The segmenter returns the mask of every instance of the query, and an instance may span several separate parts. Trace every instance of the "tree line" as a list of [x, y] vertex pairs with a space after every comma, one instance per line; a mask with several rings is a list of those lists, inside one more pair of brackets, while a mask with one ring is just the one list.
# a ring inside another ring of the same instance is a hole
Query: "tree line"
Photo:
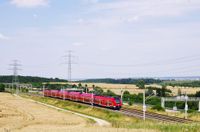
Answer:
[[121, 84], [137, 84], [139, 82], [144, 81], [145, 84], [149, 84], [158, 83], [164, 82], [162, 80], [150, 78], [145, 78], [135, 79], [131, 78], [123, 79], [118, 79], [106, 78], [104, 79], [89, 79], [80, 81], [80, 82], [87, 83], [106, 83]]
[[184, 81], [186, 82], [182, 81], [184, 82], [175, 81], [173, 82], [165, 82], [166, 85], [173, 86], [173, 87], [177, 86], [184, 87], [200, 87], [200, 81]]
[[[67, 80], [56, 78], [49, 78], [39, 77], [25, 76], [18, 76], [20, 83], [32, 83], [47, 82], [67, 82]], [[12, 83], [13, 77], [14, 76], [0, 76], [0, 83]]]

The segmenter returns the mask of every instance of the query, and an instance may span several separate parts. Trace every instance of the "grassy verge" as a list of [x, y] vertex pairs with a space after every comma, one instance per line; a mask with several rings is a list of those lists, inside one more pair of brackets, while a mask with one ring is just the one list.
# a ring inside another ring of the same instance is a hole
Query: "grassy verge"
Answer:
[[21, 95], [21, 96], [26, 98], [33, 99], [33, 100], [48, 104], [53, 105], [57, 107], [69, 110], [80, 113], [92, 116], [103, 119], [109, 121], [112, 125], [113, 127], [120, 128], [126, 128], [133, 129], [131, 128], [138, 129], [149, 129], [157, 131], [166, 132], [198, 132], [200, 129], [200, 124], [179, 124], [165, 123], [157, 121], [147, 120], [144, 122], [143, 120], [135, 118], [122, 115], [123, 114], [113, 112], [106, 110], [95, 108], [93, 108], [89, 106], [82, 105], [78, 103], [69, 101], [65, 101], [57, 99], [50, 98], [44, 97], [33, 96], [27, 95]]

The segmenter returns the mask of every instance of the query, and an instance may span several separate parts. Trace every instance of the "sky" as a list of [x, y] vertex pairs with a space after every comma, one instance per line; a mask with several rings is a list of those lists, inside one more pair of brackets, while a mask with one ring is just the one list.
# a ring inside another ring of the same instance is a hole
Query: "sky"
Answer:
[[17, 59], [21, 65], [19, 74], [24, 75], [48, 77], [56, 77], [68, 79], [68, 58], [63, 57], [67, 55], [69, 50], [72, 50], [72, 79], [85, 78], [117, 78], [140, 77], [193, 76], [200, 76], [200, 0], [0, 0], [0, 61], [0, 75], [9, 75], [13, 74], [12, 67], [13, 60]]

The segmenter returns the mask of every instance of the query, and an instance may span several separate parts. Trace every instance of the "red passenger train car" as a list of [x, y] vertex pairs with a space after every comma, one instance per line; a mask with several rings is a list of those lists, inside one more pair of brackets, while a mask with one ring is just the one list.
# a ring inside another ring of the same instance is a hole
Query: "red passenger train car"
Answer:
[[84, 103], [97, 105], [103, 107], [115, 109], [119, 110], [122, 106], [122, 102], [120, 98], [118, 97], [114, 97], [102, 96], [89, 93], [84, 93], [71, 91], [61, 90], [44, 90], [44, 96], [49, 97], [59, 98], [62, 99], [75, 101], [79, 102], [83, 102]]

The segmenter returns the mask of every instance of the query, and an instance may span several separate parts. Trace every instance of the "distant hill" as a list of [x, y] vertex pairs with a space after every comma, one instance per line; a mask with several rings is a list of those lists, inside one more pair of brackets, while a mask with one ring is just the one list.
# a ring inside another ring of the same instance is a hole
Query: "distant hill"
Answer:
[[135, 79], [131, 78], [123, 79], [118, 79], [107, 78], [103, 79], [88, 79], [80, 81], [78, 82], [91, 83], [106, 83], [121, 84], [136, 84], [139, 82], [137, 81], [143, 80], [145, 83], [146, 84], [161, 83], [162, 81], [163, 80], [148, 78], [139, 78]]
[[161, 77], [157, 79], [166, 80], [170, 80], [168, 81], [173, 80], [180, 81], [180, 80], [184, 81], [185, 80], [190, 80], [195, 81], [200, 80], [200, 76], [186, 76], [182, 77]]
[[[19, 76], [19, 79], [20, 83], [31, 83], [46, 82], [66, 82], [67, 80], [56, 78], [49, 78], [39, 77], [25, 76]], [[13, 76], [0, 76], [0, 83], [12, 83]]]

